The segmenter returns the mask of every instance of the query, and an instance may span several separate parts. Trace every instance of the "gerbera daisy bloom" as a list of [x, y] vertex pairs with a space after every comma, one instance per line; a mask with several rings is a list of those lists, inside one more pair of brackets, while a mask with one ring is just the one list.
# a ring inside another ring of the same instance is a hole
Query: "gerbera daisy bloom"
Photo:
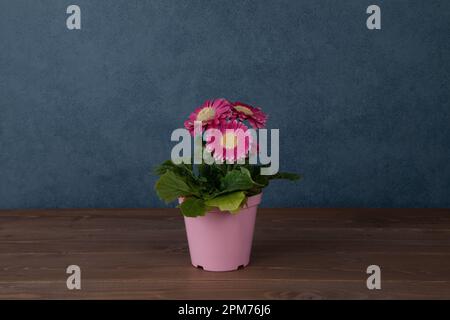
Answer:
[[194, 131], [194, 121], [202, 121], [202, 128], [208, 127], [209, 128], [217, 128], [221, 122], [225, 121], [227, 117], [231, 115], [231, 106], [230, 102], [225, 99], [220, 98], [222, 99], [208, 100], [200, 107], [195, 110], [184, 123], [185, 128], [189, 130], [192, 135]]
[[253, 138], [249, 129], [242, 123], [234, 120], [229, 122], [224, 122], [219, 128], [206, 131], [205, 135], [206, 145], [206, 149], [214, 158], [218, 162], [224, 162], [233, 163], [240, 160], [245, 159], [248, 155], [252, 145], [253, 145]]
[[267, 120], [267, 116], [260, 108], [254, 107], [240, 102], [236, 102], [232, 104], [232, 115], [233, 119], [247, 120], [253, 128], [257, 129], [264, 128]]

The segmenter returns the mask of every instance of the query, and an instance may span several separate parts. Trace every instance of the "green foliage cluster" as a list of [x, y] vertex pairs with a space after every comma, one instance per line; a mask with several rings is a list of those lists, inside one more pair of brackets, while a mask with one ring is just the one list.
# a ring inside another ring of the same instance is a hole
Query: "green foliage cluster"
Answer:
[[293, 173], [280, 173], [270, 176], [260, 174], [261, 165], [241, 164], [214, 164], [210, 165], [204, 164], [197, 165], [187, 164], [174, 164], [171, 160], [167, 160], [156, 168], [155, 171], [159, 178], [155, 185], [156, 192], [161, 199], [168, 203], [176, 200], [181, 197], [185, 199], [179, 206], [183, 215], [189, 217], [203, 216], [205, 213], [214, 208], [235, 213], [246, 203], [247, 198], [260, 193], [269, 184], [270, 180], [277, 179], [299, 180], [300, 176]]

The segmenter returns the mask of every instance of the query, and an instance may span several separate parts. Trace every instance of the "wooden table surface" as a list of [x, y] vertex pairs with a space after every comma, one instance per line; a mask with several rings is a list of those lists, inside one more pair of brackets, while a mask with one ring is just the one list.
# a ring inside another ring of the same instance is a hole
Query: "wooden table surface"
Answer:
[[[162, 299], [390, 299], [394, 298], [411, 299], [429, 298], [450, 299], [450, 209], [260, 209], [257, 218], [251, 263], [247, 268], [238, 271], [217, 273], [204, 271], [191, 267], [183, 220], [177, 209], [74, 209], [70, 210], [40, 210], [0, 211], [0, 298], [19, 298]], [[74, 264], [80, 266], [82, 289], [69, 291], [66, 286], [66, 267]], [[366, 268], [373, 264], [381, 266], [381, 290], [368, 290], [366, 286]]]

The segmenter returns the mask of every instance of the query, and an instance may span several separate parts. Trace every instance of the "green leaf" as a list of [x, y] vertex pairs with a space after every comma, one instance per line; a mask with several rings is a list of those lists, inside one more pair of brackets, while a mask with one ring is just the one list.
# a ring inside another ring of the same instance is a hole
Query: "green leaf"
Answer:
[[161, 164], [155, 167], [154, 169], [154, 173], [157, 175], [162, 175], [168, 171], [174, 168], [175, 166], [172, 162], [171, 160], [166, 160]]
[[186, 198], [179, 206], [183, 215], [187, 217], [192, 217], [201, 216], [205, 215], [206, 209], [205, 203], [202, 199], [192, 198]]
[[240, 170], [232, 170], [227, 173], [221, 180], [221, 193], [225, 193], [235, 191], [241, 190], [245, 190], [249, 189], [253, 187], [254, 183], [250, 175]]
[[240, 167], [241, 172], [247, 175], [250, 179], [254, 185], [261, 187], [265, 186], [264, 185], [257, 182], [252, 179], [252, 176], [250, 172], [247, 168], [243, 167]]
[[267, 176], [271, 179], [284, 179], [292, 181], [294, 181], [298, 180], [302, 178], [302, 176], [294, 173], [282, 172], [280, 172], [272, 176]]
[[238, 210], [245, 199], [245, 193], [242, 191], [238, 191], [240, 192], [235, 192], [223, 195], [218, 196], [212, 199], [206, 200], [205, 204], [210, 207], [217, 207], [221, 210], [224, 211], [228, 211], [235, 212]]
[[173, 171], [168, 171], [163, 174], [155, 184], [155, 188], [158, 195], [163, 201], [170, 202], [176, 200], [178, 197], [191, 195], [195, 192], [187, 185], [183, 178], [177, 175]]
[[192, 164], [183, 163], [179, 164], [175, 164], [170, 160], [165, 160], [161, 165], [157, 166], [154, 170], [155, 174], [160, 175], [162, 175], [168, 171], [171, 171], [181, 176], [185, 176], [191, 178], [194, 182], [196, 179], [196, 177], [193, 171]]

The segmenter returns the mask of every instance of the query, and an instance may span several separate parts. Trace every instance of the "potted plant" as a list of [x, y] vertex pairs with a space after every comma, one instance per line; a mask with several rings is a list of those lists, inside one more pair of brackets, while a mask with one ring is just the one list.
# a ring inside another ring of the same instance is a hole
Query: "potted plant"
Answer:
[[[168, 160], [157, 167], [155, 171], [159, 178], [155, 185], [156, 192], [161, 199], [167, 202], [177, 201], [184, 217], [192, 265], [210, 271], [225, 271], [236, 270], [249, 264], [257, 208], [262, 198], [262, 190], [274, 179], [298, 180], [298, 174], [278, 172], [267, 175], [268, 164], [254, 161], [263, 146], [257, 142], [256, 131], [265, 127], [267, 116], [261, 109], [240, 102], [232, 103], [223, 98], [207, 101], [193, 112], [184, 124], [189, 137], [193, 137], [200, 155], [204, 157], [200, 163], [192, 163], [190, 153], [191, 145], [184, 151], [189, 155], [176, 159]], [[272, 145], [277, 142], [272, 140]]]

